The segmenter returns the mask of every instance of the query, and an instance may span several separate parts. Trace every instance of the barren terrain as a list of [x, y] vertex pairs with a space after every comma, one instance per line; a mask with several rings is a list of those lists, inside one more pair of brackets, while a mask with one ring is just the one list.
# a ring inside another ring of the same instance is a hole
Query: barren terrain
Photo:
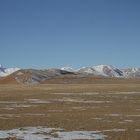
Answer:
[[[36, 140], [40, 139], [36, 136], [40, 134], [42, 139], [79, 139], [94, 139], [117, 140], [140, 140], [140, 80], [118, 80], [112, 79], [105, 81], [105, 79], [96, 79], [96, 82], [85, 81], [81, 79], [81, 82], [69, 82], [69, 84], [65, 82], [66, 80], [57, 81], [55, 84], [55, 80], [43, 84], [33, 85], [9, 85], [5, 84], [0, 86], [0, 138], [4, 140], [11, 139], [9, 140], [25, 139], [30, 140], [30, 137], [25, 137], [23, 134], [30, 130], [30, 134], [35, 133]], [[20, 131], [24, 131], [21, 136], [17, 135], [22, 132]], [[49, 132], [45, 129], [50, 128]], [[9, 131], [14, 129], [18, 130], [11, 131]]]

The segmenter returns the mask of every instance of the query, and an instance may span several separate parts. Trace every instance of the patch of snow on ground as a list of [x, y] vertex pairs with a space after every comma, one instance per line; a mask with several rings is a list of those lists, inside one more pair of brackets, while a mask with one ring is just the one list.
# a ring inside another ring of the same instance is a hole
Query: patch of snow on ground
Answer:
[[53, 99], [50, 101], [63, 102], [68, 102], [81, 103], [95, 103], [99, 104], [104, 103], [112, 103], [112, 101], [103, 101], [91, 100], [87, 100], [75, 98], [69, 98], [65, 97], [61, 99]]
[[125, 132], [127, 130], [125, 129], [121, 129], [115, 128], [113, 129], [105, 130], [102, 132]]
[[9, 130], [0, 130], [0, 139], [13, 138], [28, 140], [43, 140], [47, 139], [56, 140], [65, 140], [80, 139], [97, 140], [102, 140], [107, 136], [103, 134], [99, 131], [73, 131], [65, 132], [67, 131], [62, 131], [62, 129], [58, 128], [52, 128], [36, 127], [24, 127], [26, 128], [21, 128]]
[[67, 95], [96, 95], [101, 93], [95, 92], [90, 92], [92, 93], [88, 92], [87, 93], [85, 92], [81, 93], [51, 93], [54, 94]]
[[105, 114], [108, 116], [117, 117], [121, 115], [122, 114]]
[[49, 101], [38, 99], [26, 99], [24, 100], [30, 102], [28, 103], [38, 104], [42, 104], [51, 103]]

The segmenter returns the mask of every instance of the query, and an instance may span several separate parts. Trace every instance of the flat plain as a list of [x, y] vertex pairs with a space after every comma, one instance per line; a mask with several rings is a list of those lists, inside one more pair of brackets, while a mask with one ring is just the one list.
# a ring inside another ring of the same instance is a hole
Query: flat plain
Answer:
[[[128, 80], [104, 79], [100, 80], [96, 79], [95, 82], [85, 81], [81, 79], [81, 82], [74, 82], [66, 83], [58, 79], [56, 83], [53, 81], [49, 81], [43, 84], [33, 85], [8, 85], [6, 84], [0, 85], [0, 139], [5, 140], [16, 140], [25, 139], [30, 140], [31, 138], [39, 140], [44, 139], [79, 139], [88, 139], [123, 140], [140, 140], [140, 80]], [[40, 129], [40, 131], [31, 132], [28, 135], [29, 127], [31, 131], [31, 127], [35, 129]], [[14, 131], [11, 130], [18, 130], [19, 134], [23, 129], [24, 133], [20, 136]], [[43, 129], [45, 128], [52, 129], [48, 131]], [[26, 136], [22, 135], [26, 133]], [[41, 137], [37, 137], [38, 134]], [[77, 136], [73, 137], [77, 134]]]

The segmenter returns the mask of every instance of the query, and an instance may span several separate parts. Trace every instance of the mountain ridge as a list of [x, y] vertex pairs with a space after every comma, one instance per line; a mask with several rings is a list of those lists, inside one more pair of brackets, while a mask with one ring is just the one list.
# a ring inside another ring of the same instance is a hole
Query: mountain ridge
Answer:
[[[10, 80], [18, 83], [27, 84], [34, 84], [41, 83], [47, 80], [59, 78], [78, 78], [85, 77], [92, 78], [96, 77], [109, 78], [122, 78], [129, 79], [127, 78], [134, 79], [140, 79], [140, 68], [134, 68], [120, 69], [111, 65], [100, 65], [88, 67], [83, 67], [79, 69], [76, 70], [72, 68], [68, 67], [58, 68], [40, 69], [29, 69], [11, 68], [6, 68], [1, 65], [0, 66], [0, 80], [1, 82]], [[7, 82], [3, 82], [5, 83]]]

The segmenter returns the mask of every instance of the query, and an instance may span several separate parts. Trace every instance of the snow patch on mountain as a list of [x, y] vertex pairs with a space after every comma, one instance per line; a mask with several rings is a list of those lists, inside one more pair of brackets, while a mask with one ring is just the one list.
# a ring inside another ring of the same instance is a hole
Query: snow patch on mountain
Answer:
[[76, 72], [76, 70], [70, 67], [63, 67], [60, 69], [66, 71], [71, 72]]
[[5, 77], [21, 69], [18, 68], [4, 68], [1, 64], [0, 66], [0, 77]]
[[79, 72], [84, 72], [89, 74], [93, 74], [99, 76], [97, 75], [108, 77], [119, 77], [117, 78], [121, 77], [125, 77], [125, 73], [119, 69], [110, 65], [99, 65], [91, 67], [86, 67], [79, 70]]
[[128, 78], [140, 78], [140, 68], [126, 68], [128, 69], [123, 69], [124, 73], [126, 74]]

